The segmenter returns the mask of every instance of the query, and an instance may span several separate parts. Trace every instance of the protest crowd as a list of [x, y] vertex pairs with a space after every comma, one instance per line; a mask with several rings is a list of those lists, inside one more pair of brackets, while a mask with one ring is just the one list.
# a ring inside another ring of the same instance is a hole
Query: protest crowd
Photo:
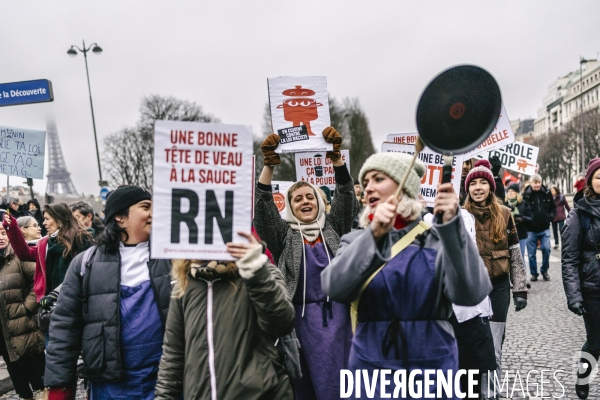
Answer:
[[[561, 246], [564, 287], [569, 310], [582, 317], [588, 337], [581, 350], [599, 359], [600, 349], [600, 158], [594, 158], [576, 184], [580, 197], [571, 206], [557, 186], [548, 187], [538, 172], [518, 183], [501, 181], [499, 157], [464, 159], [458, 185], [435, 182], [435, 198], [425, 200], [420, 192], [428, 167], [408, 154], [390, 151], [371, 155], [361, 167], [358, 176], [352, 177], [341, 153], [342, 135], [332, 126], [319, 133], [313, 124], [312, 130], [328, 145], [325, 157], [331, 165], [335, 183], [333, 190], [299, 179], [284, 192], [285, 215], [274, 199], [273, 176], [280, 163], [281, 135], [271, 134], [261, 144], [264, 166], [254, 187], [252, 226], [241, 232], [222, 232], [227, 258], [165, 258], [152, 252], [151, 235], [171, 236], [171, 243], [179, 243], [180, 227], [170, 232], [153, 230], [153, 196], [147, 188], [121, 185], [107, 196], [103, 219], [85, 202], [40, 205], [35, 199], [24, 204], [9, 196], [0, 212], [1, 352], [16, 391], [21, 399], [266, 399], [331, 400], [341, 398], [340, 371], [478, 370], [474, 377], [475, 398], [490, 398], [490, 374], [502, 375], [502, 350], [511, 299], [517, 312], [528, 306], [527, 289], [538, 281], [547, 281], [552, 235], [555, 249]], [[190, 244], [199, 233], [223, 228], [226, 218], [216, 214], [199, 227], [181, 211], [179, 224], [186, 227]], [[173, 169], [171, 180], [193, 179], [193, 173]], [[576, 382], [578, 398], [586, 399], [590, 384]], [[467, 392], [467, 375], [462, 375], [458, 389]], [[459, 396], [438, 390], [438, 398], [455, 399]], [[192, 211], [195, 197], [181, 190], [179, 200], [188, 195]], [[591, 366], [578, 372], [579, 379], [589, 376]], [[543, 257], [539, 269], [536, 254], [539, 245]], [[382, 392], [376, 381], [373, 399]]]

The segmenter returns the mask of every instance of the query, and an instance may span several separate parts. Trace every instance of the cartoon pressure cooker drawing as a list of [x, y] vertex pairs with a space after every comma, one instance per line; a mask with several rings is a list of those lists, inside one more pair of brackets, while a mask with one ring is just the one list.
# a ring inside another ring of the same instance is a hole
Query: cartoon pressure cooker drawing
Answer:
[[284, 103], [279, 105], [277, 108], [283, 108], [284, 115], [284, 119], [293, 123], [294, 128], [305, 124], [309, 136], [315, 136], [311, 129], [310, 122], [316, 120], [318, 117], [318, 112], [317, 108], [324, 105], [315, 101], [315, 100], [304, 96], [312, 96], [316, 94], [313, 90], [296, 85], [294, 89], [287, 89], [282, 92], [283, 95], [293, 97], [290, 99], [284, 100]]

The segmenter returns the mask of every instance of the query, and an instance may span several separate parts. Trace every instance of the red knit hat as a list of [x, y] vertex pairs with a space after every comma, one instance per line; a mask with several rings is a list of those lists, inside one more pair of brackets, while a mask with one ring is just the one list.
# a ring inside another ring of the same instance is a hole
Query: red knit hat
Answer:
[[586, 172], [586, 183], [589, 184], [592, 177], [595, 171], [600, 168], [600, 158], [598, 157], [597, 157], [591, 160], [590, 159]]
[[469, 190], [468, 191], [470, 181], [476, 178], [482, 178], [488, 181], [491, 188], [491, 192], [495, 192], [496, 184], [493, 175], [491, 171], [491, 166], [488, 160], [483, 159], [476, 162], [474, 167], [470, 171], [465, 180], [465, 190], [468, 194]]

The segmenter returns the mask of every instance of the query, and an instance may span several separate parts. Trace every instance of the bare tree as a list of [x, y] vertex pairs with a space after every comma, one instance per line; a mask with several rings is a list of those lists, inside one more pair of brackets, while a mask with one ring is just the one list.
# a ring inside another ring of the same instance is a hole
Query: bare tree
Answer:
[[107, 136], [103, 141], [105, 150], [103, 159], [106, 171], [115, 185], [133, 184], [148, 188], [152, 185], [152, 172], [154, 145], [154, 120], [168, 120], [214, 122], [220, 121], [212, 115], [203, 113], [202, 107], [193, 102], [179, 99], [169, 96], [151, 95], [143, 98], [140, 108], [140, 119], [135, 128], [127, 128]]
[[[532, 144], [539, 147], [538, 163], [540, 167], [540, 173], [545, 176], [547, 181], [551, 184], [557, 185], [563, 193], [571, 192], [573, 188], [573, 178], [580, 172], [585, 172], [585, 168], [589, 160], [600, 155], [600, 116], [597, 108], [574, 118], [560, 131], [552, 132], [537, 138]], [[583, 130], [584, 149], [585, 153], [583, 171], [581, 167], [581, 144], [582, 128]]]

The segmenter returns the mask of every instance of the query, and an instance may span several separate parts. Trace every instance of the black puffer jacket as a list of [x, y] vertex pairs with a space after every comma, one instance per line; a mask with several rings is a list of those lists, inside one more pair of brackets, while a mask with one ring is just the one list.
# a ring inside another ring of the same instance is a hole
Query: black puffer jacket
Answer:
[[577, 208], [571, 210], [562, 235], [562, 265], [563, 283], [566, 296], [569, 305], [582, 301], [584, 297], [593, 296], [600, 297], [600, 261], [596, 256], [600, 249], [600, 207], [592, 206], [583, 198], [577, 204]]
[[[87, 313], [84, 309], [82, 299], [83, 278], [80, 273], [82, 260], [85, 253], [79, 254], [71, 263], [64, 280], [50, 326], [50, 342], [46, 356], [45, 386], [50, 387], [62, 387], [76, 382], [77, 358], [81, 352], [87, 368], [88, 377], [92, 381], [119, 381], [122, 371], [122, 364], [120, 346], [120, 273], [121, 265], [120, 252], [113, 255], [106, 253], [101, 246], [96, 252], [90, 267], [84, 275], [89, 278], [87, 308]], [[151, 259], [148, 263], [151, 284], [163, 323], [166, 321], [171, 295], [171, 260], [155, 260]], [[90, 370], [89, 366], [97, 366]]]
[[523, 195], [523, 201], [529, 204], [531, 220], [527, 225], [527, 230], [531, 232], [539, 233], [549, 229], [551, 223], [554, 219], [556, 211], [556, 206], [553, 197], [548, 189], [542, 185], [540, 191], [533, 191], [530, 185]]

